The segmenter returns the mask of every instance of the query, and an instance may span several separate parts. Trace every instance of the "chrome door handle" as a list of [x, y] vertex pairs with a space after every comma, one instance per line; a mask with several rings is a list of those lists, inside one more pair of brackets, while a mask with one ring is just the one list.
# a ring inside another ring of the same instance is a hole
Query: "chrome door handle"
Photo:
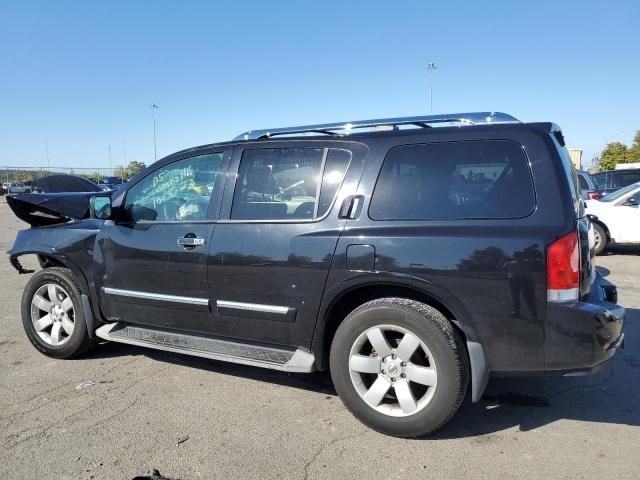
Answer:
[[207, 243], [206, 242], [204, 238], [186, 236], [184, 237], [178, 238], [177, 243], [179, 245], [185, 247], [192, 247], [203, 246]]

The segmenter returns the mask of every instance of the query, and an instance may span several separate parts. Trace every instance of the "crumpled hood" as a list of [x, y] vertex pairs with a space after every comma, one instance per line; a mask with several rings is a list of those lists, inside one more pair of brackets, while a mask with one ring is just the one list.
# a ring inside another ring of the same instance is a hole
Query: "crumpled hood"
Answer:
[[80, 220], [89, 217], [89, 208], [90, 198], [96, 195], [96, 192], [73, 192], [71, 193], [54, 193], [24, 194], [16, 196], [7, 196], [7, 202], [17, 217], [35, 227], [38, 227], [63, 223], [73, 220]]

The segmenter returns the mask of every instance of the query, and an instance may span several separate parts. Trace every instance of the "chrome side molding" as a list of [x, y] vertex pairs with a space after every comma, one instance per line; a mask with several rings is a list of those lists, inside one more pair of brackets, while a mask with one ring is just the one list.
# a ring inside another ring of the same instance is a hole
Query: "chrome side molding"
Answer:
[[154, 293], [128, 290], [108, 287], [104, 287], [103, 290], [105, 294], [119, 296], [159, 301], [190, 304], [194, 305], [209, 306], [209, 298], [192, 297], [172, 295]]
[[286, 315], [292, 310], [290, 307], [248, 303], [222, 300], [217, 300], [216, 304], [218, 308], [226, 308], [236, 310], [242, 310], [267, 313]]

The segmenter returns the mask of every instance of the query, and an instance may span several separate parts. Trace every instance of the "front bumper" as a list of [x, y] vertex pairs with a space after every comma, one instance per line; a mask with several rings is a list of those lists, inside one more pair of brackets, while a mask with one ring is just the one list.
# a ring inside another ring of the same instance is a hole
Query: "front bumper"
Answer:
[[559, 304], [548, 303], [547, 311], [546, 370], [577, 374], [594, 370], [613, 356], [618, 348], [624, 345], [623, 329], [625, 316], [625, 309], [617, 304], [617, 288], [597, 273], [588, 296], [579, 301]]

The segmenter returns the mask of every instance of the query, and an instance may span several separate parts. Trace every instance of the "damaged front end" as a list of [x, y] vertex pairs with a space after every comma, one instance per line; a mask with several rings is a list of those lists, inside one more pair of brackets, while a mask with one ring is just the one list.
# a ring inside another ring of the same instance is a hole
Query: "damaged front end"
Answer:
[[[96, 192], [81, 192], [77, 193], [26, 194], [7, 198], [7, 202], [17, 217], [31, 225], [31, 227], [18, 231], [15, 241], [8, 253], [11, 265], [21, 274], [34, 272], [22, 266], [19, 258], [26, 255], [36, 255], [41, 268], [60, 267], [70, 270], [80, 287], [82, 306], [89, 337], [94, 338], [94, 319], [101, 318], [97, 303], [92, 301], [96, 296], [93, 272], [95, 242], [103, 221], [90, 217], [90, 205], [91, 197], [96, 196]], [[108, 196], [108, 194], [100, 194], [97, 196]]]
[[76, 193], [27, 194], [7, 197], [7, 203], [18, 218], [30, 224], [32, 228], [19, 231], [12, 247], [8, 252], [11, 265], [21, 274], [34, 272], [22, 266], [19, 259], [22, 255], [36, 254], [42, 268], [60, 266], [72, 269], [79, 273], [91, 271], [94, 241], [101, 222], [90, 218], [90, 199], [96, 192], [81, 192]]
[[95, 192], [74, 192], [72, 193], [24, 194], [17, 196], [8, 196], [6, 201], [17, 217], [35, 227], [49, 226], [68, 222], [76, 220], [82, 220], [89, 217], [89, 212], [90, 198], [95, 195]]

